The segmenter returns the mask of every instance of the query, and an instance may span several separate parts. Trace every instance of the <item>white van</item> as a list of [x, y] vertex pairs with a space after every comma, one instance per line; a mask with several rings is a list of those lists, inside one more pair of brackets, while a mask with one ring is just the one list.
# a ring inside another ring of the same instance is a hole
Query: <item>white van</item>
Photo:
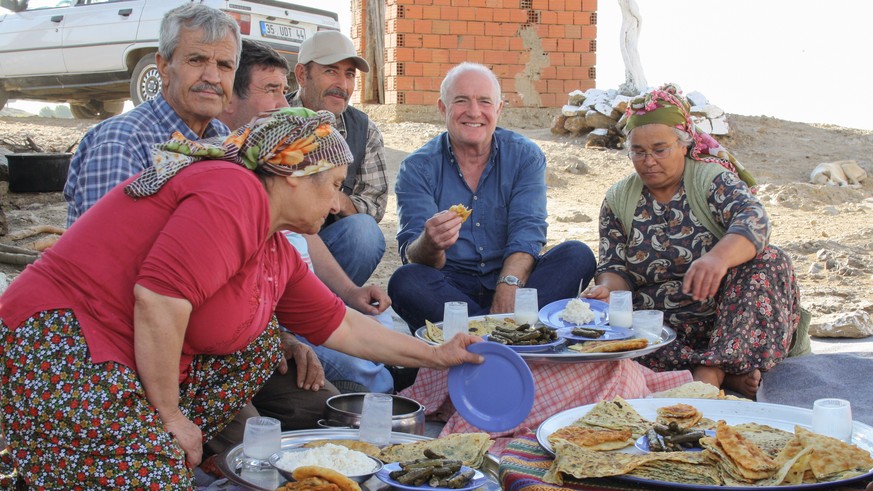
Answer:
[[[73, 116], [80, 119], [104, 119], [122, 112], [124, 101], [130, 98], [135, 106], [158, 95], [161, 86], [155, 60], [160, 22], [167, 11], [185, 2], [185, 0], [11, 0], [13, 11], [0, 11], [0, 109], [11, 99], [25, 99], [58, 103], [69, 102]], [[339, 30], [338, 15], [333, 12], [297, 5], [278, 0], [199, 0], [205, 4], [223, 10], [238, 22], [243, 37], [267, 43], [285, 56], [294, 67], [300, 43], [320, 29]]]

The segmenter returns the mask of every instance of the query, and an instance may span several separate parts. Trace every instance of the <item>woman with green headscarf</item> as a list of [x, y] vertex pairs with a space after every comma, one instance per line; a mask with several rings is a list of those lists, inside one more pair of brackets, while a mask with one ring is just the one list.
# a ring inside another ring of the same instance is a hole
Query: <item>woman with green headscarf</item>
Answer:
[[280, 357], [278, 322], [313, 342], [357, 356], [394, 365], [445, 368], [465, 362], [481, 363], [481, 357], [465, 350], [475, 338], [465, 335], [437, 348], [391, 330], [345, 306], [311, 272], [280, 231], [315, 233], [338, 205], [337, 193], [352, 157], [343, 137], [333, 128], [333, 114], [297, 108], [268, 113], [226, 138], [194, 142], [179, 135], [153, 149], [153, 166], [115, 188], [82, 216], [44, 256], [18, 276], [0, 299], [0, 425], [11, 448], [0, 454], [0, 488], [18, 484], [45, 489], [192, 489], [192, 468], [200, 462], [202, 443], [220, 431], [272, 373]]
[[751, 190], [754, 182], [746, 170], [709, 135], [697, 129], [690, 119], [689, 106], [675, 85], [666, 85], [633, 100], [627, 109], [625, 131], [628, 136], [629, 156], [636, 171], [609, 189], [600, 213], [600, 250], [595, 285], [584, 291], [582, 296], [608, 301], [609, 291], [632, 290], [635, 310], [652, 309], [665, 311], [665, 323], [677, 331], [676, 341], [637, 361], [656, 370], [691, 370], [695, 379], [755, 397], [762, 373], [786, 357], [800, 319], [799, 292], [790, 258], [781, 250], [768, 244], [770, 225], [767, 214]]

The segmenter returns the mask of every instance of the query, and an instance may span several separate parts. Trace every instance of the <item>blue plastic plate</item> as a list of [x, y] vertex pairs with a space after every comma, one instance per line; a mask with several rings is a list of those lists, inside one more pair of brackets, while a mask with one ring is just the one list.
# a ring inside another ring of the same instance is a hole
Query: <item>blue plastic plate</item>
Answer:
[[571, 327], [586, 326], [603, 326], [607, 321], [608, 303], [593, 299], [579, 298], [584, 302], [588, 303], [596, 318], [591, 323], [585, 324], [575, 324], [567, 322], [560, 318], [560, 315], [565, 308], [567, 304], [571, 299], [558, 300], [548, 304], [539, 311], [539, 319], [543, 324], [556, 329]]
[[561, 328], [557, 330], [559, 336], [571, 341], [579, 342], [594, 341], [619, 340], [628, 339], [634, 336], [634, 332], [630, 329], [603, 325], [599, 326], [590, 326], [590, 327], [605, 331], [604, 334], [596, 338], [589, 338], [572, 334], [572, 330], [577, 326], [565, 328]]
[[[647, 453], [649, 452], [649, 442], [647, 436], [643, 435], [635, 441], [635, 447], [640, 450]], [[692, 447], [685, 449], [685, 451], [692, 452], [698, 452], [702, 451], [702, 447]], [[704, 430], [705, 435], [710, 437], [715, 436], [715, 432], [711, 430]]]
[[[530, 353], [548, 351], [562, 345], [565, 341], [560, 335], [556, 340], [546, 343], [535, 345], [504, 345], [507, 347], [518, 353]], [[483, 337], [486, 341], [490, 341], [490, 334]]]
[[[449, 489], [451, 488], [432, 487], [427, 484], [420, 486], [413, 486], [400, 483], [388, 476], [390, 472], [400, 469], [400, 463], [396, 463], [385, 464], [384, 467], [375, 474], [377, 478], [394, 488], [411, 491], [434, 490], [461, 491], [467, 491], [472, 490], [484, 485], [488, 479], [482, 472], [475, 470], [475, 474], [466, 486], [459, 488]], [[461, 470], [463, 471], [471, 468], [466, 466], [462, 466]]]
[[448, 385], [449, 395], [456, 409], [471, 425], [488, 432], [506, 431], [516, 427], [528, 416], [534, 401], [534, 382], [532, 374], [528, 366], [518, 353], [506, 346], [491, 342], [474, 343], [468, 347], [468, 351], [483, 355], [485, 360], [481, 365], [467, 363], [450, 368], [448, 375]]

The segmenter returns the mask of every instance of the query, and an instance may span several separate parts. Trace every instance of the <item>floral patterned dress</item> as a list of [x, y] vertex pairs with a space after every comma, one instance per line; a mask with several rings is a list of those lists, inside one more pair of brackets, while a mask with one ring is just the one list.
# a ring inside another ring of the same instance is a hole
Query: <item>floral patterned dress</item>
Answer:
[[756, 369], [767, 370], [785, 357], [800, 317], [799, 292], [791, 262], [783, 251], [767, 244], [769, 233], [769, 220], [761, 204], [746, 185], [731, 172], [725, 171], [713, 180], [708, 195], [709, 207], [714, 219], [730, 234], [740, 234], [756, 245], [757, 257], [728, 271], [715, 298], [697, 301], [682, 291], [682, 281], [692, 262], [712, 249], [718, 240], [694, 215], [687, 200], [684, 180], [668, 203], [657, 202], [645, 186], [635, 209], [631, 237], [627, 236], [623, 227], [605, 201], [600, 213], [600, 261], [596, 274], [608, 272], [621, 275], [634, 291], [634, 309], [663, 309], [666, 323], [677, 331], [676, 341], [639, 360], [643, 364], [657, 370], [680, 370], [702, 365], [718, 367], [730, 374], [744, 374]]

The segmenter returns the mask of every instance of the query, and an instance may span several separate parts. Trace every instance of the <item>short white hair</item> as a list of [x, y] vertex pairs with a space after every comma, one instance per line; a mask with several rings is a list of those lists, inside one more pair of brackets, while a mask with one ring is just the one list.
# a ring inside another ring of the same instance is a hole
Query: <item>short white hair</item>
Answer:
[[499, 81], [495, 74], [486, 66], [478, 63], [468, 62], [463, 62], [449, 70], [442, 82], [440, 88], [440, 99], [444, 104], [448, 105], [450, 101], [448, 101], [448, 92], [452, 89], [456, 79], [462, 74], [469, 72], [476, 72], [486, 76], [492, 83], [495, 89], [495, 101], [500, 101], [502, 92]]

